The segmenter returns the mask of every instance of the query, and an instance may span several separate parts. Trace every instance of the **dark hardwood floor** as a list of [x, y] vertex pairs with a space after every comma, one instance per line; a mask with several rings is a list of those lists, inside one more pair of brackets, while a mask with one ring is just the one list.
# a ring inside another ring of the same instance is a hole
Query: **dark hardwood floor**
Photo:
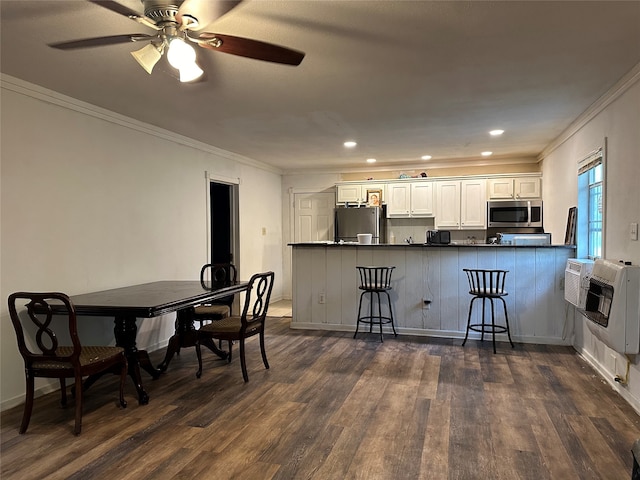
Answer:
[[[289, 318], [270, 318], [267, 334], [267, 352], [272, 369], [264, 370], [255, 337], [248, 343], [247, 356], [250, 382], [244, 385], [237, 356], [230, 365], [205, 351], [203, 377], [196, 380], [197, 363], [194, 348], [183, 350], [157, 382], [143, 374], [151, 400], [147, 406], [138, 405], [132, 384], [127, 383], [127, 409], [117, 408], [117, 377], [105, 377], [87, 392], [82, 435], [73, 436], [73, 402], [64, 410], [59, 405], [59, 391], [37, 399], [27, 434], [18, 435], [22, 407], [1, 414], [1, 479], [21, 479], [277, 479], [630, 479], [632, 466], [631, 445], [640, 435], [640, 418], [571, 348], [516, 344], [515, 350], [502, 342], [494, 356], [490, 343], [469, 342], [463, 349], [459, 340], [388, 336], [382, 345], [375, 334], [366, 334], [353, 341], [351, 334], [289, 330]], [[160, 362], [164, 352], [153, 352], [152, 360]]]

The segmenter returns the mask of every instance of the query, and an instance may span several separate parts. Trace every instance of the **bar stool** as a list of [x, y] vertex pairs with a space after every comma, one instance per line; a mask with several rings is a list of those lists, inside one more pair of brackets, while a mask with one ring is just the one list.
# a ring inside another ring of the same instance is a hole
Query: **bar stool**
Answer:
[[[360, 284], [359, 289], [362, 290], [360, 297], [356, 329], [353, 339], [357, 336], [360, 323], [364, 323], [369, 325], [369, 332], [372, 333], [373, 324], [379, 325], [380, 331], [380, 340], [383, 342], [382, 324], [390, 323], [395, 337], [397, 335], [394, 324], [392, 305], [389, 291], [392, 290], [391, 283], [391, 276], [395, 266], [388, 267], [372, 266], [357, 266], [360, 278]], [[367, 292], [370, 296], [370, 308], [369, 315], [362, 316], [362, 305], [363, 299]], [[389, 316], [382, 316], [380, 293], [386, 294], [389, 311]], [[374, 316], [374, 293], [377, 300], [378, 313]]]
[[[468, 321], [464, 340], [461, 346], [465, 346], [470, 329], [481, 333], [481, 341], [483, 341], [485, 333], [492, 333], [493, 350], [495, 355], [496, 351], [495, 333], [507, 333], [510, 344], [514, 348], [510, 333], [506, 303], [503, 297], [508, 295], [504, 288], [507, 270], [463, 269], [467, 276], [469, 284], [469, 294], [473, 295], [469, 306]], [[505, 320], [505, 325], [496, 325], [495, 320], [494, 303], [494, 299], [498, 299], [503, 303]], [[480, 298], [482, 299], [482, 322], [473, 324], [471, 322], [472, 309], [474, 301]], [[488, 298], [491, 304], [491, 323], [485, 322], [485, 303]]]

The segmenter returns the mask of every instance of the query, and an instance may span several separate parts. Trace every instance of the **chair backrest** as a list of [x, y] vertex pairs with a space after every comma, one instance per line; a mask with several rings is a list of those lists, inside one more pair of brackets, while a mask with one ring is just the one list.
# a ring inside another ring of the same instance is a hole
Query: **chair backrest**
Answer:
[[383, 290], [391, 288], [391, 277], [395, 266], [357, 266], [360, 278], [360, 288], [367, 290]]
[[217, 288], [231, 285], [237, 281], [237, 269], [232, 263], [216, 263], [212, 264], [210, 263], [205, 265], [201, 268], [200, 277], [200, 281], [204, 288], [207, 288], [207, 276], [210, 281], [212, 287]]
[[263, 322], [266, 318], [274, 281], [274, 272], [271, 271], [267, 272], [254, 274], [249, 281], [241, 317], [242, 324], [245, 328], [249, 325], [258, 322]]
[[504, 287], [507, 271], [508, 270], [490, 269], [463, 269], [467, 276], [470, 290], [469, 293], [473, 295], [496, 296], [508, 295]]
[[[79, 359], [81, 347], [77, 331], [77, 324], [75, 308], [67, 295], [57, 292], [42, 293], [26, 292], [17, 292], [11, 294], [8, 298], [9, 313], [16, 333], [19, 350], [25, 361], [27, 367], [34, 362], [51, 361], [71, 363], [75, 367], [79, 366]], [[58, 336], [54, 330], [52, 324], [53, 316], [52, 305], [55, 305], [55, 316], [66, 317], [66, 324], [73, 348], [70, 354], [63, 357], [55, 353], [59, 346]], [[35, 342], [27, 342], [25, 338], [25, 330], [32, 331], [35, 326]], [[18, 307], [26, 307], [26, 312], [21, 316]]]

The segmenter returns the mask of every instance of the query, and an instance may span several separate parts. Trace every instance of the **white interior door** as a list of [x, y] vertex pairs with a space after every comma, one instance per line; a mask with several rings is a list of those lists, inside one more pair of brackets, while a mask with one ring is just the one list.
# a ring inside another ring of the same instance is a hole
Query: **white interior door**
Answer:
[[294, 194], [294, 242], [329, 241], [333, 241], [334, 237], [334, 220], [333, 213], [335, 205], [335, 193], [298, 193]]

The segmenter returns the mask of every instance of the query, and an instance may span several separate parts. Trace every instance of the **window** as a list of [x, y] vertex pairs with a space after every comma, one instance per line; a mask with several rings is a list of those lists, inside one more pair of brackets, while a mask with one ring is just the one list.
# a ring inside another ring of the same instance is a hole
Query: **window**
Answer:
[[578, 257], [595, 259], [603, 257], [604, 207], [604, 166], [602, 148], [580, 161], [578, 172], [578, 219], [577, 223]]

